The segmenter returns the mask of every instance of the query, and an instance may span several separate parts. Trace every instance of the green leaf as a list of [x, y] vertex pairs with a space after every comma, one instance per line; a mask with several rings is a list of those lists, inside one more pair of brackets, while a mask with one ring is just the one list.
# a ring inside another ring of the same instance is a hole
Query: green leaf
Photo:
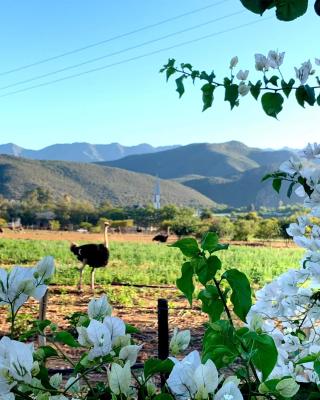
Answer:
[[265, 381], [272, 371], [277, 362], [278, 352], [272, 337], [266, 334], [257, 335], [257, 334], [252, 346], [253, 350], [256, 350], [252, 357], [252, 361], [256, 368], [262, 372], [263, 381], [264, 379]]
[[181, 98], [185, 91], [183, 81], [186, 77], [185, 75], [181, 75], [180, 77], [175, 80], [177, 88], [176, 89], [176, 90], [179, 94], [179, 98]]
[[201, 111], [204, 111], [212, 106], [213, 100], [213, 93], [215, 89], [215, 85], [211, 84], [212, 83], [208, 83], [204, 85], [203, 85], [201, 89], [203, 94], [202, 93], [203, 106], [203, 110]]
[[317, 103], [320, 107], [320, 93], [317, 98]]
[[257, 100], [260, 94], [261, 90], [262, 83], [260, 79], [254, 86], [250, 81], [250, 91], [253, 97]]
[[162, 360], [154, 358], [149, 358], [144, 364], [144, 373], [145, 379], [147, 379], [157, 373], [170, 373], [174, 365], [174, 364], [170, 359], [164, 360]]
[[305, 14], [307, 10], [308, 6], [308, 0], [275, 0], [276, 6], [276, 15], [279, 20], [286, 21], [291, 21]]
[[131, 334], [140, 333], [140, 330], [132, 325], [126, 323], [125, 325], [126, 329], [126, 333]]
[[78, 343], [70, 333], [65, 331], [61, 331], [61, 332], [56, 333], [54, 337], [55, 341], [62, 343], [75, 348], [80, 347], [79, 343]]
[[288, 98], [292, 90], [292, 88], [295, 82], [295, 80], [291, 78], [289, 82], [287, 84], [283, 79], [281, 82], [281, 86], [283, 90], [283, 91], [287, 98]]
[[174, 397], [168, 393], [162, 393], [158, 394], [154, 397], [153, 396], [153, 400], [174, 400]]
[[196, 70], [193, 70], [191, 74], [191, 78], [194, 84], [195, 79], [200, 77], [200, 72]]
[[238, 85], [236, 84], [225, 85], [225, 96], [224, 100], [229, 102], [230, 104], [231, 110], [236, 106], [240, 105], [239, 104], [238, 99], [239, 95], [238, 88]]
[[241, 2], [244, 6], [245, 7], [254, 13], [262, 15], [264, 11], [273, 6], [274, 6], [274, 0], [241, 0]]
[[181, 63], [181, 68], [184, 69], [188, 69], [191, 73], [193, 68], [192, 65], [190, 63]]
[[176, 284], [179, 290], [184, 293], [190, 304], [191, 306], [192, 304], [192, 299], [195, 288], [194, 284], [193, 283], [193, 276], [194, 272], [193, 265], [189, 262], [185, 262], [182, 266], [181, 271], [182, 275], [180, 278], [176, 280]]
[[320, 360], [318, 359], [314, 361], [314, 369], [315, 371], [318, 375], [320, 378]]
[[234, 307], [234, 312], [242, 321], [246, 322], [246, 317], [252, 305], [251, 292], [250, 284], [245, 274], [241, 272], [236, 269], [230, 269], [223, 274], [222, 277], [227, 280], [232, 290], [232, 293], [230, 299]]
[[188, 257], [195, 257], [199, 255], [200, 251], [197, 241], [193, 238], [184, 238], [180, 240], [179, 240], [170, 246], [171, 247], [175, 247], [179, 248], [184, 255]]
[[207, 348], [202, 358], [202, 362], [205, 363], [208, 359], [212, 360], [215, 364], [217, 368], [222, 368], [231, 364], [232, 364], [237, 357], [238, 354], [231, 350], [228, 346], [222, 345], [214, 345], [216, 346], [207, 347]]
[[274, 190], [278, 193], [279, 193], [281, 188], [282, 182], [282, 180], [278, 178], [275, 178], [272, 183], [272, 186]]
[[215, 75], [213, 71], [212, 71], [210, 75], [209, 75], [204, 71], [202, 71], [200, 75], [200, 79], [202, 80], [206, 80], [211, 84], [216, 76]]
[[279, 77], [275, 75], [273, 75], [268, 81], [268, 83], [270, 83], [275, 86], [277, 87], [278, 85], [278, 83], [277, 83], [279, 79]]
[[262, 106], [264, 110], [267, 115], [272, 117], [277, 118], [277, 116], [282, 110], [282, 105], [284, 101], [283, 97], [281, 94], [277, 93], [264, 93], [261, 99], [262, 105]]
[[318, 359], [319, 353], [314, 353], [312, 354], [311, 354], [300, 359], [295, 363], [297, 364], [302, 364], [316, 361]]
[[287, 197], [290, 198], [292, 194], [293, 188], [295, 184], [295, 182], [291, 182], [288, 188], [287, 193]]
[[301, 85], [296, 91], [296, 97], [298, 104], [304, 108], [305, 104], [305, 102], [312, 106], [314, 105], [316, 101], [315, 94], [315, 90], [308, 85]]
[[219, 240], [217, 234], [213, 232], [207, 232], [203, 237], [202, 239], [201, 248], [210, 252], [214, 251]]
[[215, 276], [217, 270], [221, 268], [221, 263], [220, 259], [216, 256], [212, 256], [207, 259], [203, 258], [192, 260], [192, 264], [194, 265], [194, 269], [197, 275], [200, 282], [204, 285], [206, 285], [208, 281], [212, 280]]
[[224, 309], [223, 303], [220, 298], [219, 294], [215, 286], [211, 285], [207, 285], [205, 289], [200, 291], [198, 297], [198, 299], [200, 299], [202, 303], [202, 311], [208, 314], [212, 323], [219, 320]]

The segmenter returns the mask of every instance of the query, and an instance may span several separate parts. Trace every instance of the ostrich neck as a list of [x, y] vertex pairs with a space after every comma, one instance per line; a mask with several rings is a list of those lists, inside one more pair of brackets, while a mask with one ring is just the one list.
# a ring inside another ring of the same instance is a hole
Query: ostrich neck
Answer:
[[105, 227], [104, 234], [104, 244], [107, 249], [109, 247], [108, 236], [108, 227]]

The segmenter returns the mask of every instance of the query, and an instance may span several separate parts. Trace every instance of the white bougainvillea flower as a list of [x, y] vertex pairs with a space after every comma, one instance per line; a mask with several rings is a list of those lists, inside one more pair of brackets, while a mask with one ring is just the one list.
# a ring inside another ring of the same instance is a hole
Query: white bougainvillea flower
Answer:
[[283, 63], [285, 52], [280, 53], [277, 51], [270, 50], [268, 54], [268, 64], [271, 68], [276, 69], [278, 69]]
[[132, 391], [131, 384], [131, 376], [130, 363], [128, 360], [122, 368], [119, 364], [113, 363], [111, 364], [111, 368], [108, 372], [108, 379], [110, 388], [112, 392], [116, 395], [123, 395], [129, 397]]
[[248, 70], [242, 71], [244, 70], [240, 70], [237, 74], [236, 76], [237, 78], [238, 79], [242, 81], [243, 81], [247, 80], [249, 73], [249, 71]]
[[49, 382], [52, 387], [56, 389], [58, 389], [60, 387], [63, 378], [61, 373], [57, 373], [53, 375], [50, 378]]
[[114, 344], [117, 337], [122, 336], [126, 335], [125, 334], [126, 329], [125, 324], [120, 318], [108, 316], [104, 318], [103, 323], [108, 329], [110, 333], [112, 342], [112, 344]]
[[249, 93], [250, 89], [250, 86], [245, 84], [243, 81], [239, 83], [238, 91], [241, 96], [245, 96]]
[[32, 379], [33, 357], [34, 348], [33, 344], [28, 344], [22, 343], [18, 341], [12, 340], [7, 337], [3, 337], [0, 341], [0, 370], [6, 370], [13, 379], [19, 382], [30, 383]]
[[119, 353], [119, 358], [124, 361], [126, 362], [129, 361], [131, 366], [133, 366], [136, 362], [138, 355], [138, 354], [142, 347], [142, 345], [129, 345], [122, 348]]
[[312, 65], [309, 59], [308, 61], [303, 63], [299, 69], [295, 67], [296, 76], [300, 81], [301, 85], [305, 85], [308, 79], [312, 72]]
[[315, 64], [319, 66], [320, 66], [320, 59], [316, 58], [315, 59]]
[[267, 57], [262, 54], [255, 54], [255, 67], [257, 71], [267, 71], [269, 67], [269, 62], [267, 58]]
[[179, 332], [177, 328], [174, 328], [173, 336], [171, 339], [169, 347], [170, 351], [173, 355], [177, 355], [178, 354], [182, 351], [186, 350], [186, 349], [189, 345], [191, 339], [190, 330], [186, 330], [180, 331]]
[[80, 392], [80, 388], [79, 375], [76, 376], [72, 377], [71, 377], [68, 379], [65, 385], [65, 390], [66, 390], [70, 393], [75, 394]]
[[213, 394], [217, 387], [219, 382], [218, 376], [218, 372], [214, 363], [209, 359], [205, 364], [201, 364], [200, 354], [196, 351], [193, 351], [181, 361], [174, 359], [175, 364], [168, 378], [167, 383], [171, 391], [181, 399], [186, 399], [191, 397], [202, 398], [207, 398], [209, 394]]
[[301, 159], [297, 157], [293, 156], [288, 160], [284, 162], [280, 165], [279, 170], [286, 173], [290, 175], [294, 175], [295, 174], [301, 170], [303, 166]]
[[5, 370], [1, 371], [0, 369], [0, 399], [9, 400], [14, 400], [15, 398], [14, 394], [9, 391], [16, 385], [16, 382], [9, 382], [9, 377], [5, 376], [4, 376], [6, 371]]
[[95, 299], [95, 298], [90, 301], [88, 305], [88, 315], [90, 319], [103, 320], [106, 316], [110, 316], [112, 312], [112, 308], [110, 304], [108, 302], [106, 295], [103, 295], [99, 298]]
[[98, 357], [104, 356], [109, 354], [111, 350], [111, 335], [108, 327], [104, 324], [96, 320], [91, 320], [89, 325], [87, 328], [83, 327], [78, 327], [77, 330], [79, 335], [78, 342], [83, 346], [88, 347], [92, 347], [88, 354], [88, 359], [91, 360]]
[[112, 343], [112, 347], [115, 348], [121, 348], [130, 345], [131, 341], [131, 335], [129, 334], [127, 334], [123, 336], [117, 336]]
[[230, 64], [230, 69], [232, 69], [238, 64], [238, 60], [239, 61], [237, 56], [235, 56], [231, 59]]
[[219, 389], [214, 398], [214, 400], [243, 400], [243, 397], [237, 385], [232, 381], [227, 381], [229, 382], [224, 383], [222, 387]]

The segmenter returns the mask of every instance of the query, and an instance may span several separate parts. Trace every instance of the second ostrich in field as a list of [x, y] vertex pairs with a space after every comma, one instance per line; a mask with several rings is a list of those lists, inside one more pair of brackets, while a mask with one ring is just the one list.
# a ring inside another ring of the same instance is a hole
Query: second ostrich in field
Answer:
[[155, 242], [163, 243], [167, 242], [170, 232], [169, 231], [169, 227], [166, 234], [160, 233], [162, 234], [157, 234], [157, 235], [153, 237], [152, 241], [157, 241]]
[[73, 254], [75, 254], [78, 260], [82, 262], [82, 267], [79, 268], [80, 276], [78, 287], [80, 291], [82, 288], [82, 277], [83, 271], [86, 265], [92, 268], [91, 273], [91, 289], [94, 290], [94, 279], [95, 269], [98, 268], [105, 267], [108, 263], [109, 258], [109, 254], [108, 231], [109, 223], [105, 222], [104, 227], [104, 243], [96, 244], [87, 244], [79, 246], [75, 244], [71, 244], [70, 249]]

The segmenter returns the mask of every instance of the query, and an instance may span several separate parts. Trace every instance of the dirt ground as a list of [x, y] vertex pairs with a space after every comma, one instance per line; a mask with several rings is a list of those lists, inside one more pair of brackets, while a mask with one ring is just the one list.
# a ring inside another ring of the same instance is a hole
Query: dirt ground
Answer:
[[[0, 234], [2, 238], [19, 239], [48, 240], [56, 240], [58, 241], [63, 240], [71, 242], [97, 242], [102, 241], [102, 233], [83, 233], [71, 231], [60, 231], [38, 230], [31, 230], [13, 231], [5, 228], [4, 233]], [[109, 241], [122, 242], [130, 242], [151, 243], [153, 238], [158, 232], [154, 232], [146, 233], [143, 232], [139, 233], [109, 233]], [[241, 241], [226, 241], [233, 245], [238, 245], [254, 247], [272, 247], [276, 248], [291, 247], [296, 247], [292, 240], [288, 241], [284, 240], [256, 240], [251, 242]], [[172, 235], [168, 238], [168, 243], [174, 243], [179, 237]]]
[[[192, 340], [190, 348], [196, 349], [200, 349], [201, 345], [201, 341], [204, 331], [204, 324], [207, 320], [207, 316], [201, 312], [197, 304], [192, 310], [184, 298], [173, 286], [168, 288], [154, 289], [148, 291], [141, 289], [140, 301], [143, 296], [145, 307], [135, 306], [126, 307], [113, 304], [113, 315], [122, 318], [125, 322], [130, 324], [139, 329], [140, 333], [132, 335], [136, 342], [143, 345], [138, 362], [140, 362], [147, 358], [157, 356], [158, 342], [157, 298], [165, 297], [169, 303], [169, 329], [171, 334], [175, 326], [181, 329], [191, 329]], [[64, 318], [77, 311], [86, 312], [88, 303], [92, 296], [90, 289], [86, 287], [84, 292], [80, 294], [73, 286], [51, 286], [49, 294], [48, 308], [46, 318], [57, 324], [60, 329], [69, 329], [69, 322]], [[27, 323], [38, 316], [38, 302], [31, 300], [22, 308], [21, 313], [25, 315], [23, 323]], [[5, 308], [1, 307], [0, 312], [0, 336], [7, 334], [9, 326], [6, 320]], [[62, 369], [71, 368], [68, 364], [60, 360], [52, 360], [49, 365], [50, 368], [57, 369]], [[75, 350], [65, 347], [64, 349], [72, 360], [77, 360], [82, 351], [80, 350]], [[97, 286], [95, 294], [97, 296], [102, 293], [101, 289]]]

